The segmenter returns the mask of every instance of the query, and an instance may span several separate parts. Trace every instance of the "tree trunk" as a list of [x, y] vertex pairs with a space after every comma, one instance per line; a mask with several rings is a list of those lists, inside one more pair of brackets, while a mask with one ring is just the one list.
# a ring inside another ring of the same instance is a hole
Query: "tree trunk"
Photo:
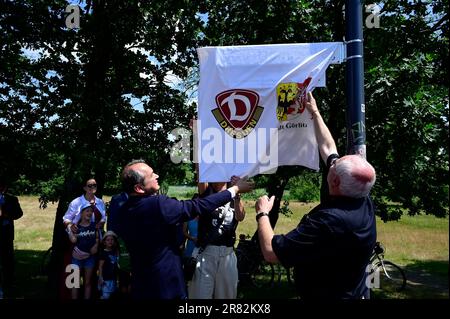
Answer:
[[70, 299], [70, 291], [65, 288], [65, 256], [70, 245], [67, 234], [64, 228], [63, 221], [63, 217], [67, 211], [68, 205], [75, 197], [80, 196], [81, 185], [75, 181], [72, 174], [69, 174], [64, 183], [65, 187], [58, 202], [58, 206], [56, 211], [56, 215], [54, 224], [52, 244], [52, 252], [48, 269], [48, 282], [49, 292], [52, 297], [58, 299]]
[[106, 152], [111, 152], [111, 149], [106, 149], [101, 132], [112, 124], [104, 122], [105, 107], [107, 99], [105, 85], [111, 47], [111, 40], [104, 1], [93, 1], [92, 22], [84, 26], [94, 33], [92, 43], [93, 47], [85, 69], [85, 88], [79, 101], [81, 121], [80, 129], [77, 133], [75, 144], [69, 154], [65, 154], [71, 159], [70, 169], [65, 179], [65, 187], [60, 197], [55, 220], [52, 244], [52, 252], [48, 282], [53, 296], [62, 299], [70, 298], [70, 291], [65, 288], [65, 266], [67, 262], [67, 250], [70, 244], [62, 222], [62, 218], [67, 210], [68, 204], [82, 193], [82, 185], [87, 177], [95, 176], [98, 186], [97, 197], [101, 197], [106, 175], [104, 165]]
[[[298, 167], [283, 166], [278, 168], [277, 173], [270, 175], [266, 188], [267, 193], [269, 197], [275, 196], [274, 204], [272, 209], [269, 213], [269, 217], [270, 223], [273, 229], [274, 229], [278, 220], [281, 203], [286, 185], [289, 181], [290, 177], [295, 176], [298, 172]], [[257, 231], [253, 235], [252, 239], [258, 241], [258, 236]]]

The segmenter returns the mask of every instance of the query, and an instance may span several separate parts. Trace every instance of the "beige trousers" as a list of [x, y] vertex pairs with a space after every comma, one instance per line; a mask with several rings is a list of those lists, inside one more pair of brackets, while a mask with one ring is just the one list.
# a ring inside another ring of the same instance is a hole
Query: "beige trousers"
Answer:
[[[193, 278], [188, 287], [188, 295], [189, 299], [235, 299], [237, 295], [238, 273], [236, 256], [232, 247], [208, 245], [198, 258], [197, 266]], [[197, 248], [195, 248], [193, 255], [197, 254]]]

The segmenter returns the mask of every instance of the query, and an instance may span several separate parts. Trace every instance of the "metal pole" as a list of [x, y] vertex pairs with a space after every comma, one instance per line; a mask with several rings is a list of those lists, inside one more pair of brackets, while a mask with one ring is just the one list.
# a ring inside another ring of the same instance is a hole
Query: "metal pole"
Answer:
[[345, 6], [346, 36], [345, 40], [347, 48], [346, 71], [346, 90], [347, 104], [346, 115], [347, 137], [347, 154], [360, 154], [366, 157], [365, 115], [364, 85], [363, 44], [363, 0], [346, 0]]

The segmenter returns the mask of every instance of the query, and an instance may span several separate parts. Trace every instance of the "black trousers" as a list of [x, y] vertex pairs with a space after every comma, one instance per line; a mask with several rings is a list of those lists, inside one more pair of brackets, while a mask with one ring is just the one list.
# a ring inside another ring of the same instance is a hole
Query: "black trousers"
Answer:
[[14, 279], [14, 263], [15, 265], [14, 256], [14, 251], [13, 238], [8, 230], [4, 231], [6, 229], [1, 229], [0, 232], [0, 287], [2, 287], [5, 297], [12, 296], [12, 287]]

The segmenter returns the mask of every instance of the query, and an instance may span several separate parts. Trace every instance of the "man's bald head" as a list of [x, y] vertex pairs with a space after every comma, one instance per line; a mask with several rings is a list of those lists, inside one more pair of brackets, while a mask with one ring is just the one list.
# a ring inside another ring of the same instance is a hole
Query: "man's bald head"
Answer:
[[130, 194], [134, 192], [134, 187], [136, 184], [140, 184], [144, 182], [144, 175], [137, 169], [136, 169], [138, 165], [136, 164], [145, 164], [144, 160], [138, 159], [140, 160], [134, 160], [128, 163], [124, 168], [121, 175], [122, 186], [124, 191]]
[[356, 198], [361, 198], [368, 195], [376, 180], [376, 174], [375, 170], [371, 164], [367, 162], [364, 158], [358, 155], [347, 155], [337, 160], [334, 165], [330, 169], [329, 176], [330, 190], [330, 194], [338, 195]]
[[122, 182], [124, 190], [130, 195], [149, 195], [156, 194], [160, 187], [158, 181], [159, 176], [153, 170], [153, 169], [142, 160], [136, 160], [127, 164], [124, 168], [122, 174]]

